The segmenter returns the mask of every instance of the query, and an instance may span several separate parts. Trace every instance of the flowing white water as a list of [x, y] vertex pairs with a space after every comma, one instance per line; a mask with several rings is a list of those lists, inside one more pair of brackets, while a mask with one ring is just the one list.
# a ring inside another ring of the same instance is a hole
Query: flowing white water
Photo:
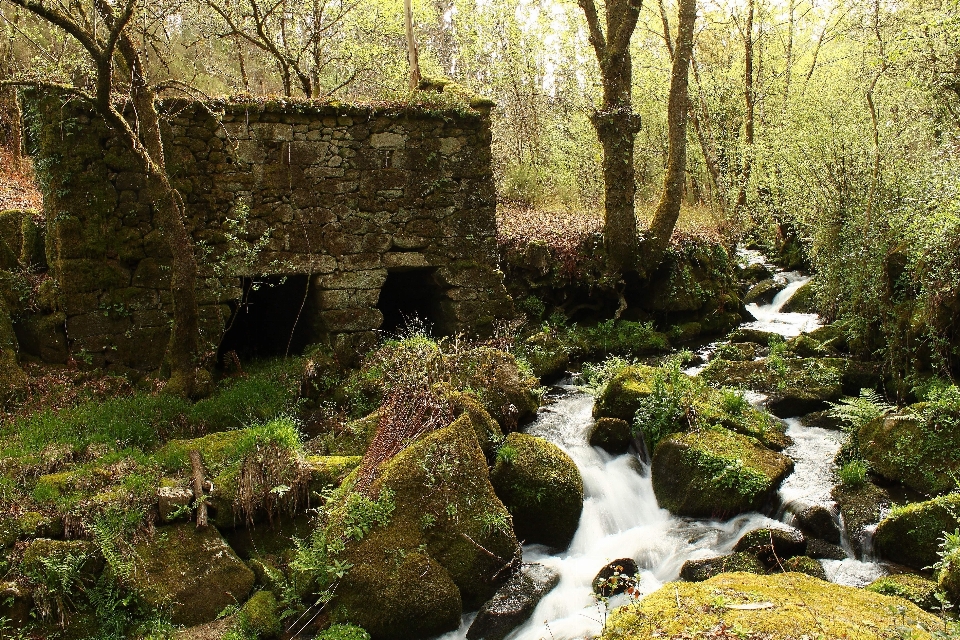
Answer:
[[786, 287], [776, 295], [771, 304], [762, 306], [755, 304], [746, 305], [747, 310], [756, 320], [742, 326], [749, 328], [776, 333], [788, 338], [797, 336], [801, 333], [811, 331], [821, 326], [819, 318], [816, 314], [797, 313], [782, 313], [781, 309], [797, 290], [809, 281], [809, 277], [796, 272], [777, 273], [776, 278], [786, 282]]
[[[593, 597], [591, 580], [611, 560], [630, 557], [636, 560], [641, 574], [640, 593], [645, 596], [677, 578], [684, 561], [728, 554], [742, 534], [757, 528], [784, 526], [782, 522], [757, 513], [744, 514], [724, 522], [679, 518], [658, 507], [648, 467], [631, 455], [612, 456], [588, 444], [592, 418], [593, 397], [570, 385], [561, 387], [562, 394], [542, 411], [526, 432], [550, 440], [566, 452], [578, 466], [584, 481], [584, 506], [578, 529], [568, 549], [556, 556], [543, 546], [529, 545], [523, 548], [524, 562], [538, 562], [558, 570], [561, 581], [539, 604], [529, 620], [509, 635], [507, 640], [569, 640], [599, 636], [606, 611]], [[830, 496], [834, 484], [833, 460], [841, 444], [838, 432], [802, 425], [798, 419], [789, 419], [787, 433], [795, 441], [784, 453], [795, 460], [795, 469], [779, 489], [785, 516], [805, 505], [835, 506]], [[780, 313], [781, 306], [809, 279], [796, 273], [780, 274], [789, 284], [769, 305], [747, 307], [758, 320], [745, 326], [792, 337], [820, 326], [816, 314]], [[850, 559], [822, 562], [830, 581], [859, 587], [886, 573], [882, 565]], [[442, 636], [440, 640], [463, 640], [475, 614], [465, 615], [460, 629]], [[760, 404], [766, 397], [749, 391], [744, 395], [752, 404]], [[626, 596], [619, 596], [609, 603], [613, 607], [625, 601]]]
[[[524, 562], [538, 562], [556, 569], [561, 575], [560, 583], [539, 604], [528, 622], [507, 637], [511, 640], [569, 639], [591, 637], [600, 633], [605, 612], [593, 596], [591, 583], [599, 570], [612, 560], [629, 557], [636, 560], [641, 574], [640, 592], [645, 595], [677, 577], [685, 560], [712, 557], [729, 553], [742, 534], [759, 527], [776, 526], [781, 523], [757, 513], [745, 514], [725, 522], [703, 521], [676, 517], [658, 506], [647, 467], [631, 455], [612, 456], [588, 444], [587, 439], [592, 423], [593, 397], [573, 387], [565, 387], [567, 393], [545, 409], [526, 432], [550, 440], [570, 455], [580, 470], [584, 480], [584, 505], [579, 527], [568, 549], [557, 556], [540, 545], [528, 545], [523, 549]], [[463, 639], [471, 618], [466, 617], [460, 630], [443, 636], [443, 640]]]

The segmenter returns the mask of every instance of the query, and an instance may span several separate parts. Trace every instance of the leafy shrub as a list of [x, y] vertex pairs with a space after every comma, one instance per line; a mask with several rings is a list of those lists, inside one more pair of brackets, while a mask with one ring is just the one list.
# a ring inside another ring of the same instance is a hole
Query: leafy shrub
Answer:
[[682, 430], [689, 422], [688, 410], [691, 404], [691, 397], [696, 383], [682, 372], [678, 359], [674, 360], [668, 367], [659, 369], [655, 375], [651, 387], [653, 392], [641, 400], [640, 407], [635, 414], [633, 430], [642, 432], [649, 450], [653, 451], [659, 441], [670, 434]]
[[610, 356], [597, 364], [588, 362], [583, 365], [581, 376], [583, 386], [595, 393], [599, 393], [610, 379], [625, 368], [631, 366], [633, 362], [617, 356]]

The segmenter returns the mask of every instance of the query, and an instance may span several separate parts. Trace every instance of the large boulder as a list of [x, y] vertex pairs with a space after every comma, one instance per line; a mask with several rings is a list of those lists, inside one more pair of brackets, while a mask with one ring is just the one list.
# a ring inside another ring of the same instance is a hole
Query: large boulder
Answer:
[[131, 578], [149, 605], [169, 611], [173, 623], [190, 627], [212, 621], [227, 607], [245, 601], [253, 586], [255, 578], [253, 572], [240, 560], [213, 526], [199, 529], [192, 523], [181, 523], [157, 528], [154, 535], [138, 542], [134, 549], [136, 553], [135, 570]]
[[[376, 638], [423, 638], [457, 628], [463, 608], [476, 608], [492, 596], [506, 577], [505, 565], [511, 562], [519, 547], [510, 525], [510, 516], [491, 486], [485, 458], [469, 415], [463, 415], [448, 426], [432, 432], [378, 467], [372, 484], [362, 493], [352, 490], [363, 467], [346, 480], [331, 504], [330, 522], [324, 535], [328, 548], [339, 540], [343, 546], [336, 559], [352, 567], [339, 582], [331, 612], [333, 622], [358, 624]], [[357, 513], [362, 513], [375, 497], [389, 514], [384, 525], [357, 530]]]
[[897, 508], [879, 522], [874, 535], [874, 549], [878, 555], [888, 560], [920, 570], [928, 568], [939, 560], [938, 552], [945, 532], [954, 532], [960, 525], [960, 494], [950, 494], [932, 500]]
[[786, 286], [784, 282], [772, 278], [761, 281], [751, 287], [747, 292], [743, 300], [744, 304], [752, 304], [765, 305], [770, 304], [779, 292], [783, 290]]
[[[908, 628], [915, 640], [932, 640], [934, 631], [942, 628], [942, 621], [905, 600], [857, 588], [837, 585], [798, 573], [781, 573], [763, 576], [746, 573], [725, 573], [702, 583], [683, 582], [668, 584], [644, 599], [637, 605], [619, 608], [609, 617], [602, 636], [603, 640], [697, 637], [746, 637], [770, 640], [792, 640], [800, 638], [844, 638], [850, 640], [873, 640], [899, 628]], [[727, 629], [737, 629], [737, 635], [723, 633]]]
[[807, 541], [799, 530], [792, 528], [761, 528], [746, 533], [739, 539], [734, 548], [735, 552], [748, 553], [756, 557], [769, 567], [774, 567], [780, 564], [783, 560], [797, 556], [801, 556], [806, 553]]
[[851, 541], [858, 557], [864, 552], [863, 545], [865, 541], [865, 530], [872, 525], [878, 523], [883, 513], [889, 508], [891, 501], [889, 493], [885, 490], [867, 481], [862, 485], [856, 487], [839, 485], [832, 490], [832, 497], [837, 503], [841, 516], [847, 539]]
[[818, 560], [808, 556], [795, 556], [785, 560], [777, 568], [785, 572], [792, 572], [804, 574], [826, 581], [827, 577], [824, 567]]
[[512, 433], [506, 439], [497, 454], [497, 460], [490, 477], [497, 494], [513, 515], [513, 522], [517, 537], [529, 543], [538, 543], [557, 548], [565, 548], [571, 541], [578, 525], [583, 506], [583, 483], [581, 475], [573, 460], [557, 446], [544, 439], [521, 433]]
[[841, 544], [841, 534], [836, 515], [833, 510], [821, 505], [809, 505], [799, 510], [794, 516], [793, 524], [806, 534], [812, 537], [821, 539], [834, 544]]
[[492, 598], [483, 605], [468, 630], [466, 636], [468, 640], [502, 640], [514, 629], [522, 624], [530, 617], [540, 600], [559, 583], [560, 575], [554, 570], [541, 564], [524, 564]]
[[905, 409], [872, 420], [860, 428], [858, 435], [861, 452], [875, 473], [928, 495], [934, 495], [952, 490], [957, 486], [956, 479], [960, 474], [960, 431], [945, 425], [927, 424], [917, 410]]
[[655, 449], [652, 465], [653, 487], [660, 505], [675, 514], [696, 517], [726, 517], [748, 511], [761, 509], [774, 495], [781, 482], [793, 469], [793, 462], [790, 458], [765, 448], [756, 440], [722, 428], [717, 428], [669, 436], [660, 442]]
[[624, 368], [612, 377], [596, 397], [593, 412], [594, 417], [599, 418], [604, 417], [621, 419], [632, 425], [636, 412], [640, 407], [642, 400], [652, 393], [652, 384], [658, 369], [643, 365], [637, 365]]
[[795, 291], [781, 308], [781, 312], [786, 313], [818, 313], [816, 291], [813, 280], [810, 280]]
[[736, 552], [728, 555], [716, 557], [686, 561], [681, 568], [680, 577], [684, 580], [690, 582], [702, 582], [722, 573], [735, 572], [743, 572], [759, 574], [764, 574], [767, 570], [763, 563], [750, 553]]
[[632, 431], [629, 423], [619, 418], [598, 418], [592, 428], [589, 437], [589, 445], [602, 448], [613, 455], [626, 453], [633, 439]]

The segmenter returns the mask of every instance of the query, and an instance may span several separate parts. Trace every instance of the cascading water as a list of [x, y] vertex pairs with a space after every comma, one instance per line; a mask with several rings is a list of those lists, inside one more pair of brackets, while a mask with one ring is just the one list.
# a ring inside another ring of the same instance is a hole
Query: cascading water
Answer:
[[[507, 640], [571, 639], [597, 636], [602, 630], [606, 609], [593, 597], [592, 580], [604, 565], [619, 558], [633, 558], [640, 569], [640, 597], [656, 590], [666, 582], [678, 579], [684, 561], [729, 554], [741, 535], [757, 528], [783, 526], [783, 522], [752, 512], [722, 522], [676, 517], [658, 506], [648, 467], [631, 455], [612, 456], [588, 444], [592, 418], [593, 397], [572, 385], [559, 385], [560, 396], [542, 412], [526, 432], [547, 439], [563, 449], [574, 460], [584, 480], [584, 507], [577, 532], [568, 549], [558, 555], [537, 544], [523, 547], [523, 561], [545, 564], [560, 573], [560, 583], [540, 601], [529, 620], [511, 633]], [[842, 443], [840, 433], [804, 425], [797, 419], [787, 419], [787, 433], [794, 441], [784, 452], [795, 460], [795, 470], [780, 487], [781, 517], [787, 520], [802, 506], [817, 505], [836, 508], [830, 496], [834, 483], [833, 460]], [[780, 313], [783, 304], [810, 279], [794, 273], [780, 274], [788, 283], [769, 305], [747, 307], [757, 320], [744, 326], [791, 337], [820, 326], [815, 314]], [[830, 580], [859, 587], [886, 573], [880, 564], [851, 559], [822, 562]], [[442, 636], [441, 640], [463, 639], [475, 614], [467, 614], [459, 630]], [[747, 393], [746, 398], [755, 405], [766, 399], [761, 394]], [[628, 596], [616, 596], [609, 604], [612, 608], [625, 601]]]

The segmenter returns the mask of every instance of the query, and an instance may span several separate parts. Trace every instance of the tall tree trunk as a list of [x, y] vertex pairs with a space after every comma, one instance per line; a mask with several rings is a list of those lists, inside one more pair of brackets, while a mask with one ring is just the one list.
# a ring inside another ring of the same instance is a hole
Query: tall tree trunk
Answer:
[[668, 159], [662, 194], [641, 248], [641, 259], [640, 272], [648, 276], [661, 262], [679, 217], [682, 201], [686, 172], [686, 134], [689, 100], [688, 91], [689, 69], [692, 55], [694, 26], [697, 12], [695, 0], [680, 0], [678, 10], [678, 33], [674, 50], [670, 89], [668, 101]]
[[744, 120], [744, 150], [741, 171], [740, 187], [737, 200], [737, 207], [741, 212], [747, 207], [747, 190], [749, 185], [752, 169], [754, 134], [754, 110], [755, 106], [753, 82], [753, 64], [754, 50], [753, 27], [755, 4], [755, 0], [748, 0], [748, 9], [746, 27], [743, 34], [745, 53], [744, 82], [745, 111]]
[[640, 0], [609, 0], [606, 4], [606, 35], [604, 32], [594, 0], [578, 0], [589, 26], [590, 40], [598, 59], [603, 89], [603, 100], [600, 108], [592, 114], [591, 119], [603, 149], [604, 197], [605, 212], [604, 243], [610, 265], [614, 270], [635, 271], [638, 245], [635, 205], [634, 146], [636, 134], [640, 127], [640, 117], [632, 112], [632, 62], [630, 52], [630, 40], [636, 27], [640, 9]]
[[173, 324], [166, 357], [171, 374], [169, 384], [172, 390], [188, 396], [194, 394], [198, 364], [199, 342], [199, 312], [196, 292], [198, 272], [194, 243], [186, 227], [184, 203], [181, 196], [171, 183], [167, 171], [155, 96], [145, 77], [139, 55], [132, 41], [124, 34], [120, 37], [119, 50], [131, 72], [131, 101], [135, 109], [137, 120], [135, 128], [148, 155], [146, 166], [149, 186], [153, 193], [154, 208], [161, 231], [166, 238], [172, 254], [171, 289], [174, 311]]
[[418, 55], [413, 26], [412, 5], [412, 0], [404, 0], [404, 17], [407, 47], [407, 52], [409, 67], [409, 88], [411, 92], [416, 91], [421, 81], [421, 76]]

